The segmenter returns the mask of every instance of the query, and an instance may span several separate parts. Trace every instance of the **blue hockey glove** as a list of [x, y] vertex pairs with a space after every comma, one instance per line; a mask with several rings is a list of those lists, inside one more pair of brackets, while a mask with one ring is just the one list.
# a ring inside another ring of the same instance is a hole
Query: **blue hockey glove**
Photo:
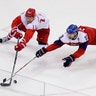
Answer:
[[38, 58], [45, 54], [46, 52], [45, 48], [43, 46], [43, 48], [37, 51], [36, 54], [37, 59]]
[[64, 67], [69, 67], [74, 60], [75, 62], [75, 58], [71, 55], [67, 57], [62, 59], [63, 60], [65, 61], [63, 64]]

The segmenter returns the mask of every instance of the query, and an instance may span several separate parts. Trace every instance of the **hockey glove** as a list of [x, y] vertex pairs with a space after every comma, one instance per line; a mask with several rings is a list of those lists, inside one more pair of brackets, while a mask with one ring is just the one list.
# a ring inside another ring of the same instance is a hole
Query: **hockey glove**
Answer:
[[13, 48], [17, 51], [20, 51], [24, 48], [26, 47], [26, 43], [25, 39], [21, 39], [23, 40]]
[[37, 51], [36, 54], [37, 59], [38, 58], [45, 54], [46, 52], [45, 48], [43, 46], [43, 48]]
[[17, 37], [22, 38], [23, 37], [22, 33], [21, 33], [17, 31], [17, 27], [13, 27], [15, 28], [12, 28], [11, 32], [8, 34], [8, 38], [12, 39], [10, 38], [15, 37], [17, 39], [19, 38]]
[[67, 57], [62, 59], [63, 60], [65, 61], [63, 64], [64, 67], [69, 67], [74, 60], [75, 62], [75, 58], [71, 55]]
[[18, 32], [17, 31], [14, 37], [15, 37], [17, 40], [19, 36], [20, 40], [23, 36], [22, 33]]

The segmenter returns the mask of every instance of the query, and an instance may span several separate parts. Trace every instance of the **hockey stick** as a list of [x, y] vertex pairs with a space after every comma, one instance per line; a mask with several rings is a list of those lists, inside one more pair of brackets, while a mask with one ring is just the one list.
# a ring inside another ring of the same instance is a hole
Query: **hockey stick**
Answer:
[[[12, 75], [12, 78], [20, 71], [25, 67], [37, 57], [35, 57], [33, 58], [24, 65], [19, 69]], [[10, 86], [6, 83], [1, 83], [0, 85], [3, 86]], [[10, 78], [6, 80], [6, 77], [4, 81], [5, 82], [11, 80], [11, 78]]]
[[[10, 79], [9, 83], [4, 83], [4, 82], [0, 84], [2, 86], [10, 86], [12, 82], [12, 78], [14, 73], [15, 68], [17, 59], [18, 51], [16, 51], [14, 62], [14, 64], [12, 70]], [[17, 45], [19, 42], [19, 38], [18, 36]]]

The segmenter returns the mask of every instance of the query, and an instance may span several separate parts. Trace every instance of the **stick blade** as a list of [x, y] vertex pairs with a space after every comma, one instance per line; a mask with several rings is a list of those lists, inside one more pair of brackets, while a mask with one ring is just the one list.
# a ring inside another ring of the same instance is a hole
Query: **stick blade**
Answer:
[[0, 83], [1, 86], [6, 86], [4, 87], [9, 86], [12, 84], [8, 83]]

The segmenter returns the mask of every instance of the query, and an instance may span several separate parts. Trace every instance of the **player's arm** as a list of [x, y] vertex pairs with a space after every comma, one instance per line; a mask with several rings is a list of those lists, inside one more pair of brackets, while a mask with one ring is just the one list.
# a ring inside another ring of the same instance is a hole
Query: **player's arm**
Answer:
[[73, 61], [75, 61], [76, 58], [78, 58], [84, 54], [88, 45], [88, 41], [85, 42], [80, 44], [78, 50], [69, 56], [62, 59], [63, 60], [65, 61], [63, 64], [64, 67], [69, 67]]
[[84, 54], [88, 45], [88, 40], [87, 42], [81, 43], [79, 46], [78, 50], [74, 53], [71, 55], [75, 58], [78, 58]]
[[11, 39], [12, 37], [19, 38], [17, 37], [22, 38], [23, 36], [23, 34], [19, 32], [18, 33], [18, 28], [21, 24], [22, 20], [21, 22], [21, 16], [17, 16], [12, 22], [11, 27], [12, 28], [10, 32], [9, 34], [8, 32], [8, 38]]
[[48, 52], [56, 49], [61, 47], [61, 46], [65, 44], [59, 39], [60, 40], [56, 40], [53, 44], [49, 45], [46, 49], [45, 47], [46, 52]]
[[12, 21], [11, 28], [13, 28], [17, 26], [18, 28], [19, 25], [19, 23], [20, 25], [22, 21], [21, 20], [21, 16], [18, 16]]
[[60, 40], [57, 40], [52, 44], [45, 48], [44, 47], [36, 52], [36, 57], [40, 57], [46, 53], [47, 52], [52, 51], [56, 49], [61, 47], [61, 46], [65, 44], [59, 39]]
[[35, 31], [31, 29], [27, 29], [27, 31], [26, 31], [24, 36], [20, 43], [15, 46], [14, 48], [16, 51], [20, 51], [24, 48], [26, 47], [26, 42], [27, 44], [32, 37]]
[[[80, 41], [82, 42], [79, 44], [79, 47], [77, 51], [71, 55], [73, 56], [74, 58], [78, 58], [84, 54], [88, 45], [88, 35], [87, 34], [84, 34], [84, 35]], [[83, 43], [82, 43], [83, 42]]]
[[36, 30], [28, 29], [27, 30], [25, 33], [24, 38], [26, 42], [27, 44], [31, 38], [32, 38], [35, 31]]

